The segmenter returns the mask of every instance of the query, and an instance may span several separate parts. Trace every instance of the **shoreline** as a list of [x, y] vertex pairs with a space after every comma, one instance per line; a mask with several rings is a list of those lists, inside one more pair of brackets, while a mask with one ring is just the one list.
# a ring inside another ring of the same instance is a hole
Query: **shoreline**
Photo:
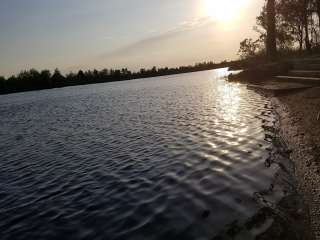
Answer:
[[[291, 205], [291, 209], [289, 208], [284, 213], [286, 218], [296, 217], [303, 221], [292, 221], [288, 227], [293, 228], [300, 228], [304, 237], [297, 239], [320, 239], [320, 141], [320, 87], [313, 87], [311, 88], [291, 91], [275, 95], [262, 89], [252, 89], [259, 94], [262, 94], [269, 98], [276, 114], [278, 125], [276, 128], [278, 137], [282, 140], [287, 149], [289, 161], [294, 165], [290, 171], [294, 178], [292, 184], [295, 185], [297, 192], [287, 199], [286, 204]], [[273, 229], [270, 227], [259, 239], [286, 239], [288, 238], [275, 238]], [[302, 203], [295, 205], [301, 195]], [[261, 82], [261, 86], [269, 82]], [[303, 224], [303, 228], [301, 229], [301, 224]]]
[[265, 160], [265, 167], [270, 168], [277, 169], [271, 182], [269, 188], [254, 193], [253, 198], [261, 208], [252, 216], [243, 222], [236, 220], [227, 226], [211, 240], [232, 239], [248, 239], [267, 240], [271, 239], [278, 240], [307, 240], [315, 239], [312, 235], [310, 230], [309, 211], [308, 202], [305, 198], [301, 190], [299, 177], [296, 173], [296, 169], [297, 165], [291, 156], [293, 152], [291, 143], [287, 141], [285, 136], [282, 131], [287, 128], [283, 123], [282, 114], [279, 110], [281, 103], [277, 102], [277, 98], [271, 96], [269, 92], [259, 91], [254, 90], [259, 94], [263, 95], [270, 100], [276, 120], [272, 127], [261, 126], [265, 129], [267, 135], [272, 138], [272, 143], [273, 147], [270, 151], [269, 157]]
[[319, 117], [320, 105], [320, 88], [314, 88], [303, 90], [298, 92], [272, 97], [271, 100], [277, 114], [278, 114], [280, 126], [279, 133], [291, 151], [290, 158], [295, 166], [295, 174], [298, 186], [298, 190], [303, 197], [303, 199], [308, 209], [308, 214], [311, 236], [306, 236], [306, 239], [320, 239], [320, 189], [319, 185], [320, 181], [320, 166], [319, 162], [320, 150], [319, 146], [320, 140], [320, 121]]

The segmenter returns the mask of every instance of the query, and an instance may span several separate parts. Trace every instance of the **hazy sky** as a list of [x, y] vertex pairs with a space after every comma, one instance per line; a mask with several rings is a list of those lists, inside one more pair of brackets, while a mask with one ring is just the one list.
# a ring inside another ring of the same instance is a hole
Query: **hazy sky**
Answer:
[[[0, 75], [8, 75], [17, 73], [21, 70], [33, 68], [40, 69], [53, 69], [57, 67], [64, 71], [93, 68], [128, 67], [134, 70], [141, 67], [162, 66], [174, 66], [192, 64], [198, 61], [210, 60], [217, 61], [236, 58], [240, 40], [246, 37], [256, 37], [252, 29], [256, 18], [265, 0], [0, 0]], [[243, 2], [229, 14], [225, 11], [228, 6], [236, 6], [239, 1]]]

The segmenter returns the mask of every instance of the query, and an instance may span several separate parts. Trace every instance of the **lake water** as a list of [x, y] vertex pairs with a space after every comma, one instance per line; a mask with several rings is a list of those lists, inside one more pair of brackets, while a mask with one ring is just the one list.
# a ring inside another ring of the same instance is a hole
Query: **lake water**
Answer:
[[86, 239], [129, 240], [212, 239], [222, 228], [236, 220], [243, 220], [251, 216], [260, 207], [253, 197], [254, 193], [269, 187], [274, 171], [264, 165], [272, 145], [269, 134], [265, 129], [273, 125], [275, 120], [269, 100], [249, 90], [245, 86], [225, 81], [226, 69], [130, 81], [72, 87], [0, 96], [0, 227], [1, 239]]

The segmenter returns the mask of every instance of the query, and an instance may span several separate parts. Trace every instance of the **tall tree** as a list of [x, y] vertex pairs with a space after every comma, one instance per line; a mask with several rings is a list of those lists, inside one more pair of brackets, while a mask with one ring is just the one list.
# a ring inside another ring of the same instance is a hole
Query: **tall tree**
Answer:
[[267, 0], [267, 37], [266, 44], [267, 56], [269, 60], [273, 60], [275, 59], [277, 54], [276, 41], [276, 21], [275, 4], [275, 0]]
[[294, 43], [298, 43], [299, 49], [302, 50], [304, 41], [304, 32], [303, 15], [301, 10], [303, 7], [301, 0], [282, 0], [278, 2], [276, 9], [277, 7], [279, 21], [281, 22], [282, 28], [282, 33], [286, 34], [288, 37], [290, 34], [290, 38], [287, 38], [287, 40], [291, 40], [291, 44], [292, 43], [290, 47], [294, 47]]
[[309, 28], [308, 19], [309, 15], [308, 12], [308, 8], [309, 0], [303, 0], [303, 7], [302, 11], [303, 15], [303, 21], [305, 36], [305, 46], [307, 51], [311, 51], [311, 46], [309, 36]]
[[320, 0], [316, 0], [316, 9], [318, 17], [319, 23], [320, 25]]

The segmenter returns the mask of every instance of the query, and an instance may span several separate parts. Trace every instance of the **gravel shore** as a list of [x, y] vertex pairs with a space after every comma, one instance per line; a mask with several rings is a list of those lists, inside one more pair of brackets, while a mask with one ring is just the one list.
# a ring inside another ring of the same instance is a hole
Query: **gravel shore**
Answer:
[[310, 222], [310, 237], [307, 233], [304, 239], [320, 239], [320, 88], [313, 88], [307, 90], [275, 97], [272, 100], [279, 117], [280, 129], [280, 135], [285, 141], [291, 152], [290, 156], [295, 166], [295, 173], [298, 183], [299, 192], [303, 195], [304, 201], [307, 205]]

